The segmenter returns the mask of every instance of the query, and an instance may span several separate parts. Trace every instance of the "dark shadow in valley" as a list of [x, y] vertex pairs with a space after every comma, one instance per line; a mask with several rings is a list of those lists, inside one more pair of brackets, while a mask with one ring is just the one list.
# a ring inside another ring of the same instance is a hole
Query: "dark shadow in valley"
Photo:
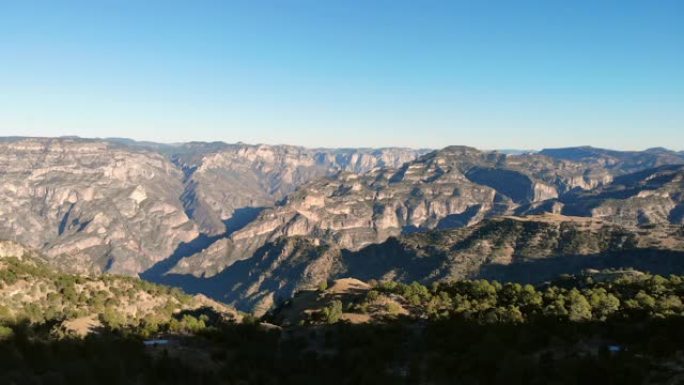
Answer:
[[403, 227], [401, 233], [402, 235], [406, 235], [424, 232], [425, 230], [420, 228], [420, 227], [413, 225], [407, 225]]
[[[290, 258], [288, 262], [277, 264], [276, 259], [281, 255], [282, 245], [277, 242], [267, 244], [258, 249], [251, 258], [235, 262], [216, 275], [209, 277], [199, 277], [189, 274], [179, 274], [169, 273], [153, 274], [143, 273], [141, 278], [157, 283], [181, 288], [188, 294], [203, 294], [213, 299], [229, 304], [233, 304], [239, 310], [249, 311], [264, 296], [272, 293], [276, 294], [276, 302], [293, 294], [297, 284], [309, 262], [317, 256], [316, 250], [305, 250], [306, 255]], [[259, 284], [257, 292], [248, 298], [245, 295], [248, 288], [255, 284]], [[261, 281], [261, 273], [272, 268], [268, 275], [272, 278]]]
[[187, 243], [181, 243], [169, 257], [157, 263], [145, 271], [139, 274], [140, 278], [153, 282], [159, 282], [160, 277], [161, 277], [178, 263], [182, 259], [192, 255], [206, 248], [221, 237], [221, 235], [211, 236], [204, 234], [200, 234], [198, 237]]
[[[479, 204], [467, 207], [462, 213], [447, 215], [440, 220], [434, 230], [442, 230], [460, 228], [468, 226], [471, 220], [479, 214], [482, 208], [482, 205]], [[402, 228], [401, 234], [406, 235], [418, 233], [426, 233], [431, 231], [433, 229], [411, 225], [407, 225]]]
[[[204, 287], [208, 279], [202, 278], [198, 278], [196, 283], [193, 275], [166, 274], [183, 259], [199, 252], [205, 249], [218, 240], [222, 238], [227, 237], [234, 232], [239, 230], [254, 220], [265, 207], [243, 207], [245, 208], [236, 209], [232, 217], [224, 221], [227, 231], [225, 234], [213, 235], [201, 234], [196, 238], [189, 242], [180, 244], [172, 254], [167, 258], [157, 263], [153, 266], [139, 275], [143, 279], [153, 282], [158, 283], [181, 287], [186, 291], [193, 294], [201, 293], [217, 299], [226, 300], [217, 297], [213, 290], [205, 290]], [[212, 289], [211, 281], [206, 288]]]
[[[610, 253], [551, 257], [524, 260], [520, 259], [508, 265], [496, 264], [484, 264], [477, 268], [477, 261], [460, 260], [454, 263], [452, 252], [429, 246], [409, 249], [394, 237], [382, 244], [370, 245], [358, 251], [342, 250], [329, 277], [333, 279], [353, 277], [364, 281], [387, 278], [408, 283], [414, 281], [426, 283], [450, 277], [454, 267], [463, 266], [462, 272], [471, 271], [467, 278], [538, 284], [556, 279], [563, 274], [580, 274], [589, 269], [603, 270], [632, 268], [636, 270], [661, 275], [684, 274], [684, 252], [653, 249], [633, 249]], [[154, 282], [181, 288], [189, 294], [202, 294], [219, 301], [234, 305], [238, 310], [249, 311], [267, 296], [274, 295], [274, 303], [280, 303], [294, 294], [298, 287], [315, 285], [319, 282], [308, 282], [304, 277], [308, 266], [317, 259], [326, 257], [319, 247], [298, 247], [281, 240], [261, 246], [251, 258], [235, 262], [216, 275], [209, 277], [199, 277], [188, 274], [166, 273], [174, 263], [172, 259], [162, 262], [140, 276]], [[205, 238], [184, 246], [188, 250], [212, 239]]]
[[496, 190], [496, 191], [509, 197], [515, 202], [519, 204], [529, 202], [533, 197], [533, 182], [528, 176], [512, 170], [481, 167], [474, 167], [466, 173], [466, 177], [472, 182], [490, 187]]
[[365, 281], [372, 279], [380, 279], [387, 274], [392, 275], [394, 280], [407, 282], [422, 281], [440, 268], [446, 260], [445, 255], [436, 250], [427, 251], [421, 255], [414, 249], [405, 247], [397, 238], [389, 238], [386, 242], [379, 244], [373, 244], [356, 251], [343, 250], [341, 256], [342, 270], [335, 278], [353, 277]]
[[74, 204], [72, 203], [67, 210], [60, 221], [58, 228], [58, 235], [62, 236], [67, 227], [70, 215], [74, 207]]
[[226, 303], [231, 303], [235, 293], [239, 288], [248, 285], [242, 282], [247, 278], [251, 268], [249, 260], [237, 262], [225, 269], [219, 274], [209, 277], [198, 277], [191, 274], [163, 273], [159, 275], [150, 276], [146, 273], [140, 276], [155, 283], [182, 288], [187, 294], [202, 294], [213, 299]]
[[681, 203], [671, 210], [668, 216], [668, 220], [672, 223], [680, 223], [684, 222], [684, 203]]
[[228, 219], [223, 221], [226, 228], [226, 236], [229, 236], [233, 233], [242, 229], [248, 224], [257, 218], [258, 216], [266, 207], [245, 207], [234, 210], [232, 217]]
[[631, 268], [639, 271], [666, 276], [672, 274], [684, 274], [684, 252], [654, 249], [637, 249], [601, 254], [550, 257], [512, 263], [507, 265], [493, 264], [483, 265], [473, 277], [504, 282], [511, 281], [515, 282], [536, 284], [554, 280], [563, 274], [570, 274], [577, 275], [588, 269], [600, 270], [611, 269], [626, 269]]
[[460, 214], [451, 214], [446, 216], [440, 220], [436, 228], [437, 229], [443, 229], [458, 228], [462, 227], [467, 226], [470, 221], [481, 211], [482, 205], [474, 205], [469, 207]]
[[[586, 255], [559, 256], [520, 261], [505, 265], [501, 264], [484, 264], [466, 278], [496, 280], [503, 282], [516, 282], [537, 284], [557, 279], [560, 275], [567, 274], [578, 275], [589, 269], [601, 270], [612, 269], [630, 269], [661, 275], [684, 274], [684, 252], [655, 249], [635, 249], [616, 252]], [[446, 254], [437, 250], [424, 250], [406, 249], [396, 239], [390, 238], [384, 245], [372, 245], [356, 252], [343, 251], [341, 261], [343, 265], [343, 273], [336, 278], [348, 276], [367, 281], [371, 279], [380, 279], [389, 274], [392, 279], [409, 283], [413, 281], [426, 282], [447, 278], [449, 267], [455, 265]]]

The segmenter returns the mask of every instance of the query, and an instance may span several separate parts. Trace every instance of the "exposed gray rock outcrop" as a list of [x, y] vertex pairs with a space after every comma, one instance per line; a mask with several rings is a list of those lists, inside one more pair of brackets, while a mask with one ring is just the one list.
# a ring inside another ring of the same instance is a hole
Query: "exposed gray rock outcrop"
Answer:
[[69, 139], [26, 139], [0, 142], [0, 218], [0, 237], [16, 241], [42, 251], [52, 259], [62, 259], [64, 268], [81, 271], [111, 271], [130, 274], [138, 273], [170, 255], [181, 242], [188, 242], [198, 235], [198, 228], [186, 215], [178, 198], [183, 188], [181, 172], [162, 155], [142, 150], [133, 150], [105, 142]]
[[56, 264], [65, 269], [82, 272], [108, 271], [127, 274], [137, 274], [178, 253], [180, 244], [190, 244], [202, 233], [212, 235], [236, 231], [254, 219], [263, 207], [270, 207], [302, 183], [343, 170], [363, 171], [378, 166], [398, 166], [422, 153], [418, 150], [390, 149], [311, 150], [299, 147], [211, 143], [168, 145], [117, 139], [102, 140], [71, 138], [0, 138], [0, 238], [18, 241], [44, 253]]
[[200, 253], [181, 261], [173, 272], [212, 275], [237, 261], [249, 258], [262, 246], [281, 237], [305, 236], [333, 243], [344, 249], [356, 250], [369, 244], [381, 242], [391, 236], [437, 228], [450, 228], [466, 226], [492, 216], [510, 214], [522, 206], [544, 207], [541, 203], [575, 189], [590, 189], [610, 182], [614, 176], [606, 170], [582, 163], [555, 159], [539, 155], [507, 155], [495, 152], [484, 152], [468, 147], [451, 146], [425, 155], [396, 169], [378, 168], [361, 175], [343, 172], [331, 177], [319, 179], [302, 186], [275, 208], [265, 210], [251, 223]]
[[375, 149], [310, 149], [293, 146], [285, 146], [206, 143], [191, 143], [173, 149], [172, 159], [187, 172], [186, 186], [183, 198], [187, 210], [199, 224], [203, 232], [209, 234], [220, 234], [237, 230], [253, 219], [261, 208], [270, 207], [276, 202], [307, 182], [343, 171], [362, 173], [378, 167], [396, 168], [427, 151], [397, 148]]

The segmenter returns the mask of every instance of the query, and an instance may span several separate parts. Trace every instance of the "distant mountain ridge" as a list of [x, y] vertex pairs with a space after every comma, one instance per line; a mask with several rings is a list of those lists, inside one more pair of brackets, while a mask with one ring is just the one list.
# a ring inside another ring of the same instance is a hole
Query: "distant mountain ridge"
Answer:
[[601, 165], [607, 168], [618, 169], [625, 173], [634, 172], [643, 169], [656, 167], [671, 164], [684, 164], [684, 157], [682, 157], [682, 152], [677, 152], [660, 147], [658, 148], [650, 148], [643, 151], [618, 151], [585, 146], [581, 147], [576, 147], [553, 149], [545, 149], [540, 151], [539, 154], [561, 159], [586, 162]]

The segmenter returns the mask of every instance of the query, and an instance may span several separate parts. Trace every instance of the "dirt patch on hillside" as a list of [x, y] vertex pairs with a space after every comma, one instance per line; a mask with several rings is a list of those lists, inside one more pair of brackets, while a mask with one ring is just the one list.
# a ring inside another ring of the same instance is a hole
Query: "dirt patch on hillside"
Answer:
[[333, 285], [326, 291], [334, 294], [352, 294], [361, 292], [365, 292], [371, 289], [370, 285], [369, 285], [364, 282], [357, 279], [351, 278], [345, 278], [334, 281]]
[[82, 338], [102, 327], [102, 325], [98, 318], [97, 314], [92, 314], [92, 315], [64, 321], [61, 326], [62, 326], [63, 331], [71, 335], [77, 336]]

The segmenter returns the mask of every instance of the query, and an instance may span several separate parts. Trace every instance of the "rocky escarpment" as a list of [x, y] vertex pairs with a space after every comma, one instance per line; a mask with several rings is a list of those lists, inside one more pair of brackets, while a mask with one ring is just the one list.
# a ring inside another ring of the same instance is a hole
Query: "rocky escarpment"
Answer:
[[264, 211], [250, 224], [200, 253], [184, 260], [173, 270], [178, 273], [215, 274], [236, 261], [251, 257], [259, 247], [280, 237], [305, 236], [330, 242], [351, 250], [401, 234], [438, 228], [450, 228], [470, 225], [488, 217], [513, 213], [517, 208], [551, 199], [573, 189], [588, 189], [610, 182], [612, 175], [601, 168], [591, 169], [581, 163], [559, 160], [537, 155], [510, 156], [494, 152], [483, 152], [467, 147], [448, 147], [442, 150], [428, 154], [397, 169], [384, 168], [372, 170], [365, 174], [340, 173], [332, 177], [317, 180], [301, 187], [278, 206]]
[[[682, 170], [676, 154], [658, 149], [635, 154], [592, 149], [592, 155], [530, 154], [509, 155], [453, 146], [412, 159], [422, 151], [398, 149], [305, 149], [298, 147], [211, 143], [166, 145], [114, 140], [0, 138], [0, 239], [15, 240], [45, 254], [49, 263], [68, 270], [139, 274], [156, 281], [177, 284], [193, 291], [210, 293], [231, 302], [262, 308], [323, 277], [356, 270], [349, 256], [373, 250], [374, 245], [391, 248], [391, 242], [441, 230], [465, 227], [472, 229], [494, 217], [546, 213], [592, 217], [610, 226], [621, 225], [633, 230], [639, 225], [663, 228], [682, 223]], [[408, 258], [402, 278], [459, 276], [429, 264], [423, 265]], [[476, 263], [484, 252], [480, 250], [467, 258]], [[468, 265], [447, 258], [451, 267]], [[674, 165], [642, 168], [672, 161]], [[377, 276], [392, 275], [392, 268]], [[458, 270], [467, 275], [479, 270]], [[402, 245], [394, 254], [401, 255]]]
[[189, 143], [168, 150], [170, 156], [176, 164], [186, 172], [186, 186], [183, 196], [184, 205], [191, 217], [197, 221], [203, 233], [212, 235], [235, 231], [254, 219], [262, 207], [269, 207], [304, 183], [342, 171], [362, 173], [378, 167], [398, 167], [427, 151], [397, 148], [375, 149], [310, 149], [293, 146], [285, 146], [209, 143]]
[[61, 260], [63, 267], [82, 271], [93, 270], [134, 274], [169, 256], [181, 242], [188, 242], [198, 235], [197, 227], [186, 215], [178, 198], [183, 188], [181, 172], [162, 155], [142, 150], [133, 150], [105, 142], [74, 139], [19, 139], [0, 141], [0, 238], [16, 241], [42, 251], [52, 260]]
[[672, 165], [667, 165], [618, 177], [611, 184], [589, 191], [574, 192], [563, 197], [560, 201], [563, 206], [562, 212], [569, 215], [589, 216], [603, 219], [624, 225], [643, 225], [684, 224], [684, 166]]
[[345, 169], [359, 171], [386, 165], [396, 166], [416, 157], [420, 150], [392, 149], [311, 150], [298, 147], [211, 143], [195, 143], [169, 145], [118, 139], [94, 140], [74, 138], [0, 138], [0, 216], [0, 238], [18, 241], [44, 253], [54, 263], [70, 270], [137, 274], [202, 240], [199, 234], [221, 234], [241, 228], [255, 217], [263, 207], [269, 207], [301, 183]]

